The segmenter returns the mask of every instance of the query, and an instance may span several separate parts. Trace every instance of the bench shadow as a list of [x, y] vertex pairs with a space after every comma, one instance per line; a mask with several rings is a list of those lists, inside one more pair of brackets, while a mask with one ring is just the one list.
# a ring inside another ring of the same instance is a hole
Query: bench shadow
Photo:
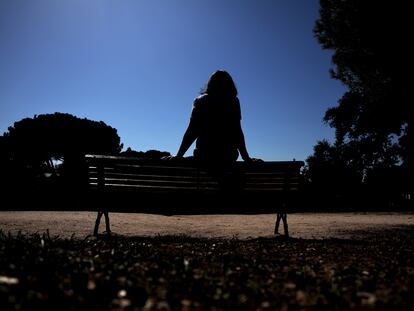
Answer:
[[287, 237], [280, 235], [252, 238], [238, 238], [236, 235], [230, 238], [226, 237], [196, 237], [183, 234], [173, 235], [141, 236], [128, 236], [115, 233], [108, 235], [104, 233], [100, 233], [95, 237], [89, 236], [99, 240], [113, 241], [148, 242], [155, 241], [158, 243], [201, 243], [228, 242], [266, 243], [334, 243], [339, 244], [362, 245], [386, 241], [401, 241], [414, 238], [414, 225], [381, 225], [376, 227], [371, 227], [364, 229], [345, 229], [337, 230], [337, 235], [342, 237], [334, 238], [312, 239], [308, 239], [293, 237]]
[[335, 235], [347, 237], [346, 239], [353, 240], [357, 239], [361, 240], [369, 240], [374, 241], [378, 239], [384, 240], [385, 239], [410, 239], [414, 238], [414, 225], [404, 224], [398, 225], [383, 225], [371, 226], [364, 229], [351, 229], [353, 228], [339, 229], [335, 230]]

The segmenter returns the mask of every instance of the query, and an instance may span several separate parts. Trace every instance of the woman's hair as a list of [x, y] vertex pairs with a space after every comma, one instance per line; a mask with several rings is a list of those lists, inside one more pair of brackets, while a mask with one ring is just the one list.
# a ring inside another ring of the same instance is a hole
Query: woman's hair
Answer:
[[212, 74], [209, 79], [205, 88], [201, 92], [202, 94], [219, 95], [225, 95], [235, 97], [237, 96], [238, 92], [234, 82], [231, 76], [227, 71], [222, 70], [218, 70]]

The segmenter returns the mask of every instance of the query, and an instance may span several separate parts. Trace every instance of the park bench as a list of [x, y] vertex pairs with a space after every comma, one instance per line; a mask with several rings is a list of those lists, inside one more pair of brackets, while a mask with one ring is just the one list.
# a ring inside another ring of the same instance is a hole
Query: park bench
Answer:
[[300, 170], [304, 163], [300, 161], [256, 162], [248, 163], [238, 161], [230, 171], [225, 171], [218, 175], [213, 170], [202, 167], [194, 160], [187, 159], [177, 160], [155, 160], [116, 156], [86, 155], [89, 191], [91, 200], [90, 204], [96, 205], [98, 212], [93, 235], [97, 235], [101, 217], [105, 215], [106, 231], [110, 235], [109, 211], [122, 212], [136, 212], [168, 215], [191, 214], [248, 214], [271, 213], [277, 214], [274, 233], [278, 234], [279, 223], [282, 219], [285, 235], [288, 236], [287, 213], [290, 205], [297, 196], [300, 186]]

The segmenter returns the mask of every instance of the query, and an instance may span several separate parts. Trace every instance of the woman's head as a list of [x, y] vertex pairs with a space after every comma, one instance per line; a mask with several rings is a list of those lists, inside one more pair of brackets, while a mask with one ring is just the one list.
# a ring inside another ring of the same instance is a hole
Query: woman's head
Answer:
[[232, 78], [228, 72], [223, 70], [218, 70], [210, 76], [209, 80], [205, 89], [202, 93], [213, 95], [224, 95], [237, 97], [238, 92], [234, 82]]

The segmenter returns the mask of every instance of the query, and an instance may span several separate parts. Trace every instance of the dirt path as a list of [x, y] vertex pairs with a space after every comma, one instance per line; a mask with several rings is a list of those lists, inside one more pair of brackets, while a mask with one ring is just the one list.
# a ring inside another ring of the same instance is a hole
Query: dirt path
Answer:
[[[147, 214], [110, 213], [112, 231], [118, 235], [135, 236], [176, 235], [183, 234], [198, 237], [221, 237], [230, 238], [234, 237], [242, 239], [272, 236], [275, 219], [275, 215], [202, 215], [164, 216]], [[312, 238], [321, 239], [327, 238], [356, 239], [369, 239], [374, 237], [378, 234], [385, 234], [399, 230], [403, 230], [414, 236], [414, 213], [297, 213], [288, 216], [289, 229], [291, 237], [308, 239]], [[92, 212], [53, 212], [9, 211], [0, 213], [0, 230], [14, 234], [20, 231], [26, 234], [49, 231], [52, 236], [71, 237], [83, 238], [92, 233], [96, 215]], [[101, 230], [104, 230], [104, 223], [101, 223]]]

